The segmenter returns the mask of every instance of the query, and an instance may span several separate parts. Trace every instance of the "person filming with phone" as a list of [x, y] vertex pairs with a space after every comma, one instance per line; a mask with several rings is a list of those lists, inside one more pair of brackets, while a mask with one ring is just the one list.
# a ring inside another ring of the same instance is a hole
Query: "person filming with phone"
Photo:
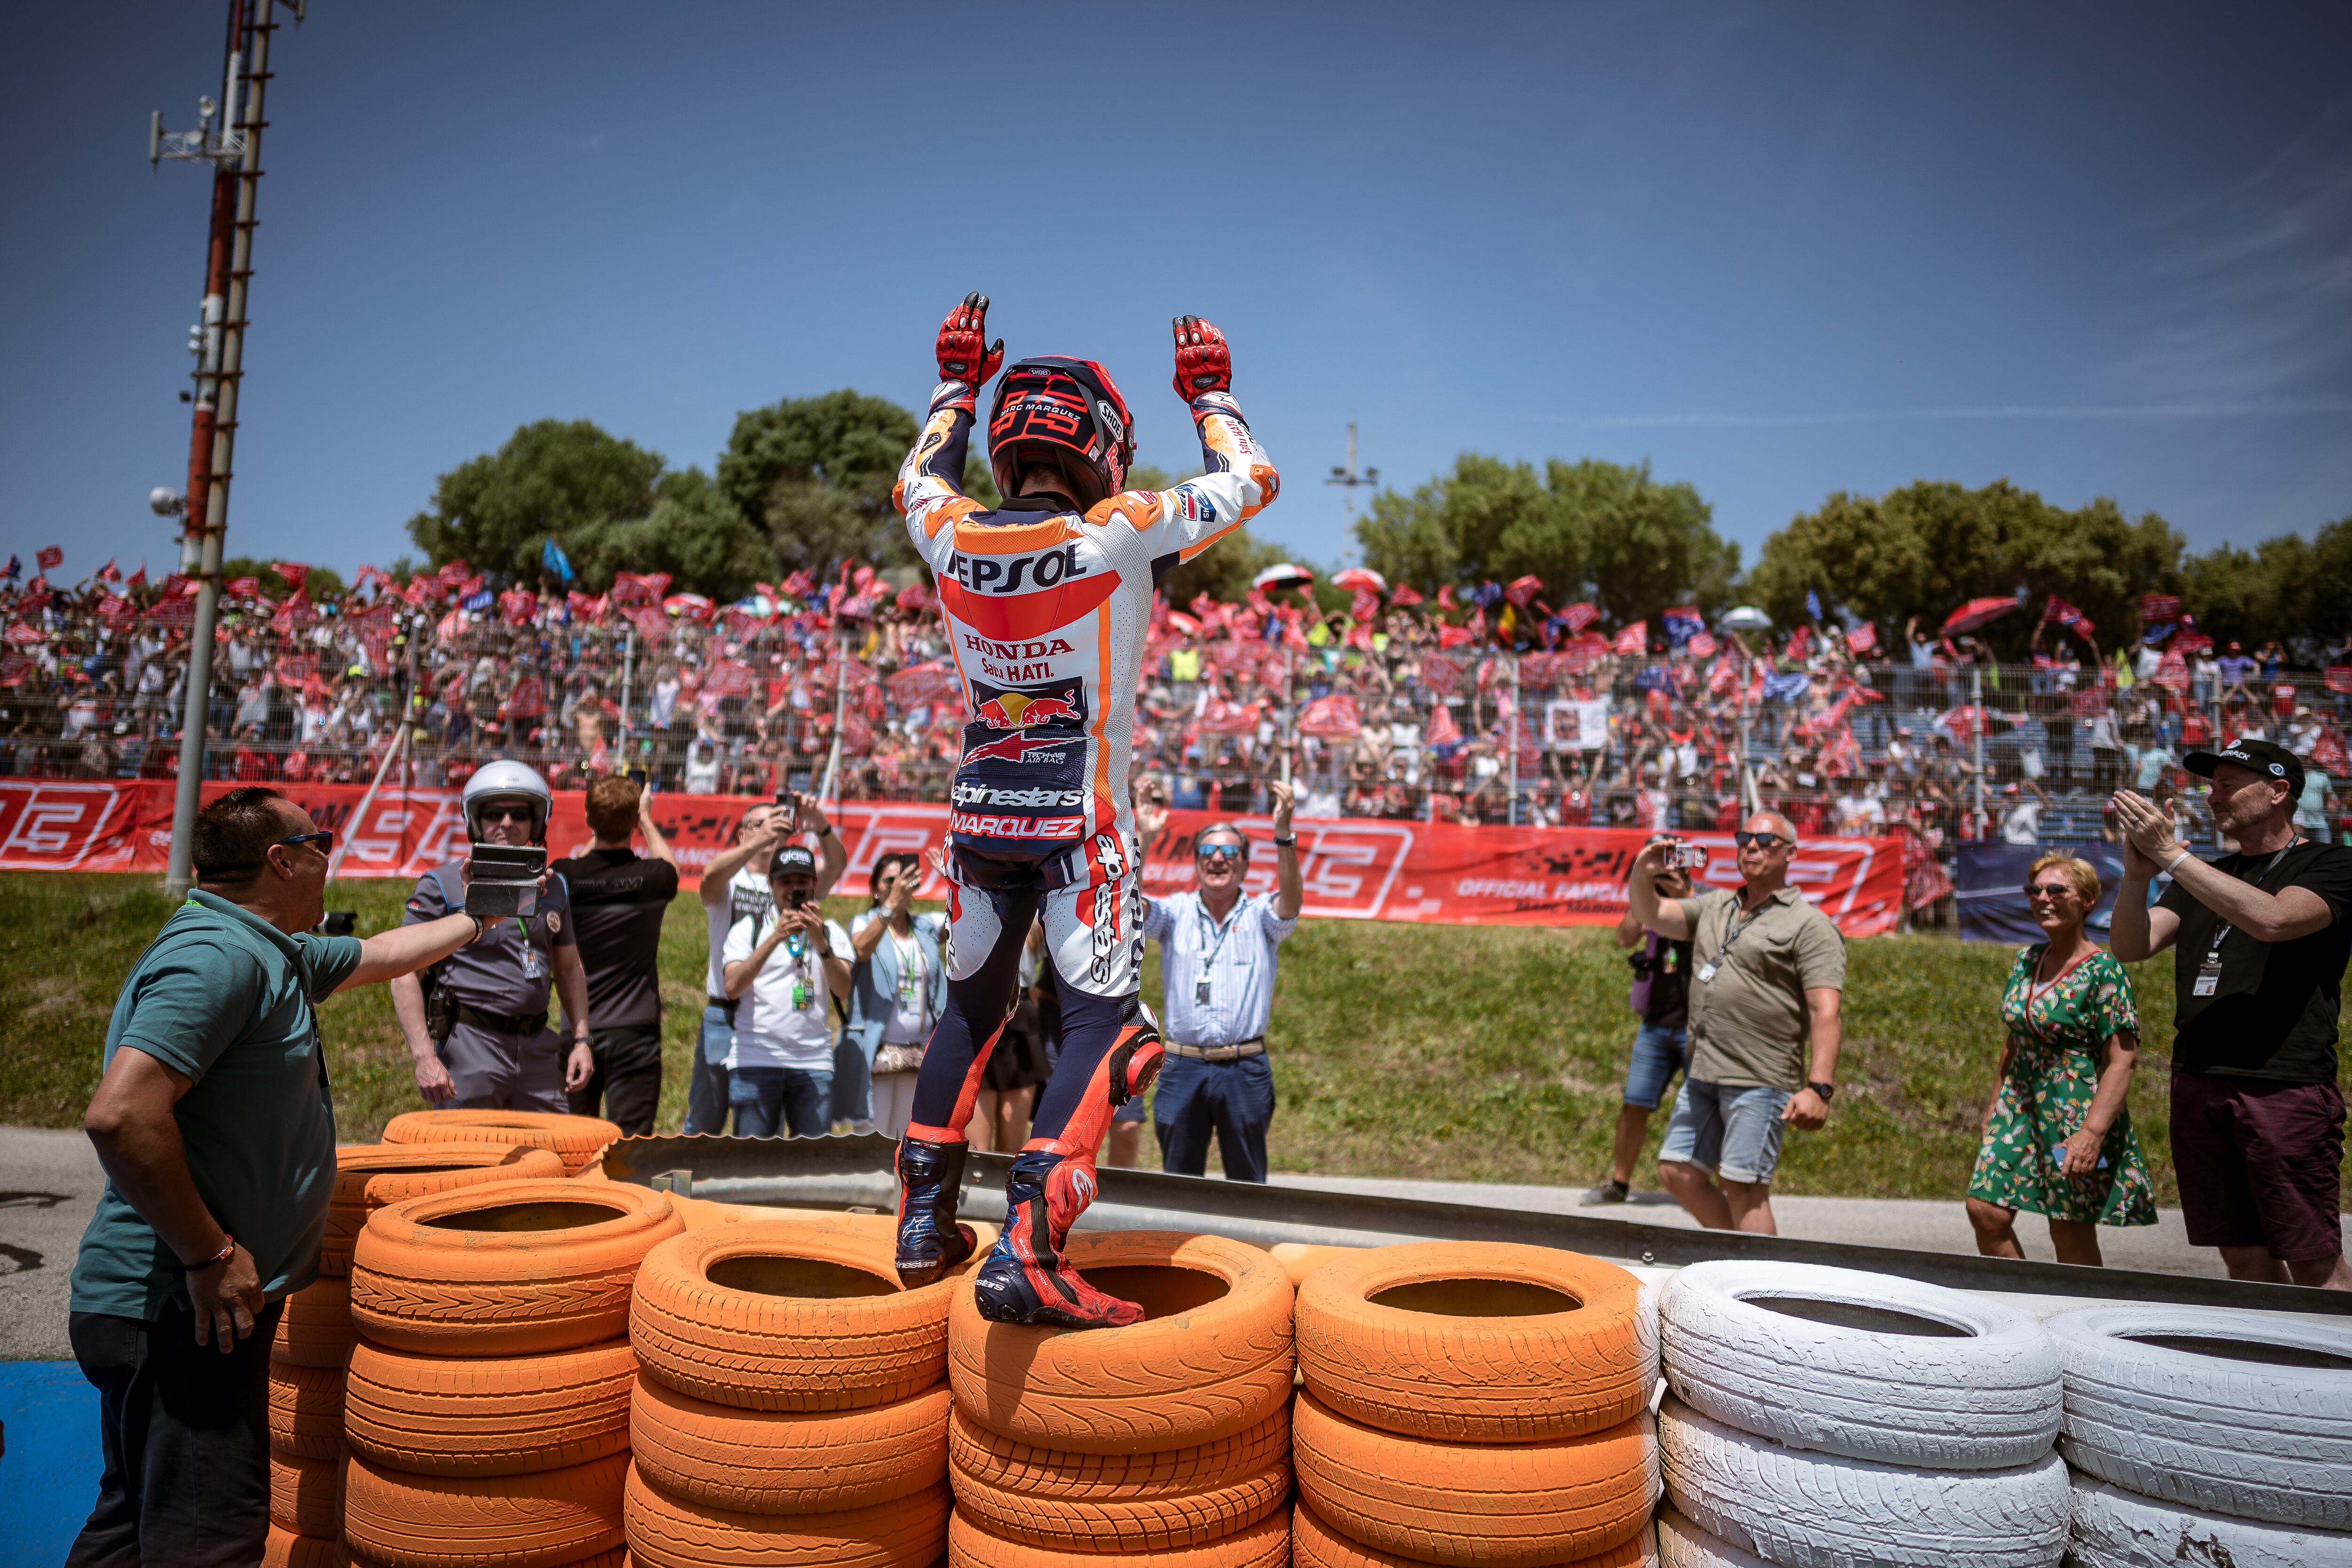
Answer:
[[[1675, 941], [1646, 931], [1630, 907], [1614, 933], [1618, 948], [1642, 947], [1628, 959], [1633, 973], [1627, 1002], [1640, 1022], [1623, 1089], [1610, 1177], [1583, 1195], [1585, 1206], [1627, 1202], [1632, 1176], [1651, 1119], [1671, 1084], [1688, 1067], [1687, 1020], [1692, 945], [1688, 939]], [[1692, 871], [1705, 868], [1707, 852], [1667, 834], [1658, 834], [1649, 842], [1667, 845], [1665, 863], [1654, 880], [1662, 900], [1684, 900], [1693, 892]]]
[[1638, 855], [1630, 885], [1632, 912], [1647, 931], [1669, 941], [1693, 943], [1688, 1006], [1689, 1065], [1660, 1152], [1660, 1176], [1668, 1192], [1706, 1227], [1778, 1235], [1769, 1191], [1787, 1127], [1816, 1131], [1826, 1123], [1842, 1037], [1841, 1005], [1846, 956], [1842, 932], [1788, 882], [1797, 836], [1786, 816], [1770, 811], [1753, 814], [1735, 835], [1742, 887], [1677, 899], [1662, 897], [1657, 883], [1675, 845], [1654, 839]]
[[776, 851], [767, 875], [773, 907], [740, 919], [729, 932], [723, 952], [725, 994], [739, 1005], [729, 1058], [729, 1096], [737, 1136], [771, 1137], [782, 1128], [797, 1138], [828, 1134], [835, 1060], [834, 1001], [850, 995], [853, 953], [846, 932], [824, 917], [817, 899], [817, 865], [809, 849], [793, 844]]

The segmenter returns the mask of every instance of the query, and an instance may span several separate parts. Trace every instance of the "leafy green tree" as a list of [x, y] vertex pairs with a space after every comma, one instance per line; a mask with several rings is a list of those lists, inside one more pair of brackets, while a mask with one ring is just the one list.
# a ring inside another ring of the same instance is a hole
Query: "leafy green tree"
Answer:
[[542, 545], [550, 536], [567, 542], [578, 530], [649, 516], [665, 462], [661, 456], [608, 434], [592, 422], [549, 419], [520, 426], [497, 452], [471, 459], [438, 478], [432, 510], [411, 518], [407, 531], [436, 566], [461, 557], [475, 568], [520, 581], [537, 581]]
[[692, 468], [662, 475], [647, 514], [626, 521], [600, 521], [576, 530], [563, 543], [583, 584], [596, 591], [609, 585], [617, 571], [670, 573], [676, 588], [703, 593], [721, 602], [740, 597], [774, 573], [775, 559], [763, 536], [730, 506], [703, 469]]
[[2221, 641], [2240, 640], [2251, 647], [2274, 638], [2290, 641], [2300, 636], [2324, 643], [2352, 635], [2352, 516], [2322, 527], [2310, 542], [2290, 533], [2261, 542], [2251, 550], [2228, 542], [2187, 562], [2183, 597], [2200, 627]]
[[1612, 617], [1630, 621], [1688, 601], [1711, 610], [1727, 602], [1738, 571], [1738, 548], [1715, 532], [1708, 505], [1688, 483], [1661, 484], [1645, 463], [1630, 468], [1597, 459], [1548, 461], [1539, 478], [1533, 466], [1465, 452], [1449, 475], [1433, 479], [1407, 496], [1383, 490], [1355, 529], [1368, 566], [1425, 592], [1534, 574], [1545, 584], [1545, 597], [1556, 606], [1589, 598]]

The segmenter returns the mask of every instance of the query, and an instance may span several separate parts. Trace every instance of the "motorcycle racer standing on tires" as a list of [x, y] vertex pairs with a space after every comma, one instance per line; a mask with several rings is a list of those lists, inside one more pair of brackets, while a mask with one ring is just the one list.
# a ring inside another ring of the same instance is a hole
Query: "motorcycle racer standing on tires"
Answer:
[[969, 1123], [985, 1062], [1013, 1007], [1020, 954], [1034, 917], [1042, 916], [1063, 1008], [1061, 1055], [1007, 1181], [1005, 1230], [974, 1281], [982, 1315], [1001, 1321], [1114, 1327], [1140, 1321], [1142, 1309], [1090, 1288], [1061, 1256], [1069, 1227], [1096, 1193], [1094, 1156], [1113, 1110], [1146, 1089], [1163, 1058], [1157, 1024], [1139, 998], [1143, 948], [1140, 858], [1128, 785], [1135, 698], [1156, 584], [1170, 568], [1198, 554], [1275, 500], [1279, 477], [1253, 438], [1230, 392], [1230, 351], [1217, 329], [1194, 316], [1175, 319], [1175, 392], [1189, 404], [1207, 472], [1163, 492], [1124, 489], [1136, 446], [1128, 405], [1098, 363], [1055, 356], [1017, 361], [998, 384], [989, 416], [989, 459], [1003, 503], [992, 511], [959, 489], [980, 391], [1003, 363], [1003, 344], [985, 338], [986, 297], [973, 294], [949, 313], [936, 341], [940, 380], [894, 493], [915, 548], [933, 571], [965, 702], [962, 754], [953, 783], [946, 866], [950, 921], [947, 1004], [926, 1048], [897, 1163], [901, 1187], [896, 1268], [909, 1289], [939, 1279], [969, 1258], [976, 1238], [955, 1216]]

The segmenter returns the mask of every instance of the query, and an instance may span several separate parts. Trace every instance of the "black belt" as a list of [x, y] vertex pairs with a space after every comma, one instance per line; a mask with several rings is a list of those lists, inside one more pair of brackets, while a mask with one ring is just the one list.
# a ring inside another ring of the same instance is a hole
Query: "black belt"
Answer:
[[536, 1015], [500, 1015], [488, 1012], [458, 1001], [453, 1009], [456, 1022], [493, 1033], [512, 1036], [524, 1036], [536, 1034], [548, 1028], [548, 1015], [544, 1007]]
[[740, 998], [731, 998], [706, 994], [706, 1002], [708, 1006], [718, 1008], [721, 1010], [729, 1026], [732, 1027], [736, 1023]]

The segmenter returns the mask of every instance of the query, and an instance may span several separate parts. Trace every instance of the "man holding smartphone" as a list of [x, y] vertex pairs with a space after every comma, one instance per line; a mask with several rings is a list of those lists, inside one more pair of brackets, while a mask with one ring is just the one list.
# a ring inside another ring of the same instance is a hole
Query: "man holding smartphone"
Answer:
[[848, 937], [839, 926], [824, 918], [816, 898], [817, 864], [807, 848], [791, 844], [775, 853], [768, 876], [772, 908], [741, 919], [730, 931], [722, 955], [725, 994], [738, 1005], [729, 1069], [729, 1097], [738, 1136], [775, 1136], [780, 1127], [797, 1138], [827, 1134], [835, 1055], [833, 1002], [849, 996], [853, 956]]

